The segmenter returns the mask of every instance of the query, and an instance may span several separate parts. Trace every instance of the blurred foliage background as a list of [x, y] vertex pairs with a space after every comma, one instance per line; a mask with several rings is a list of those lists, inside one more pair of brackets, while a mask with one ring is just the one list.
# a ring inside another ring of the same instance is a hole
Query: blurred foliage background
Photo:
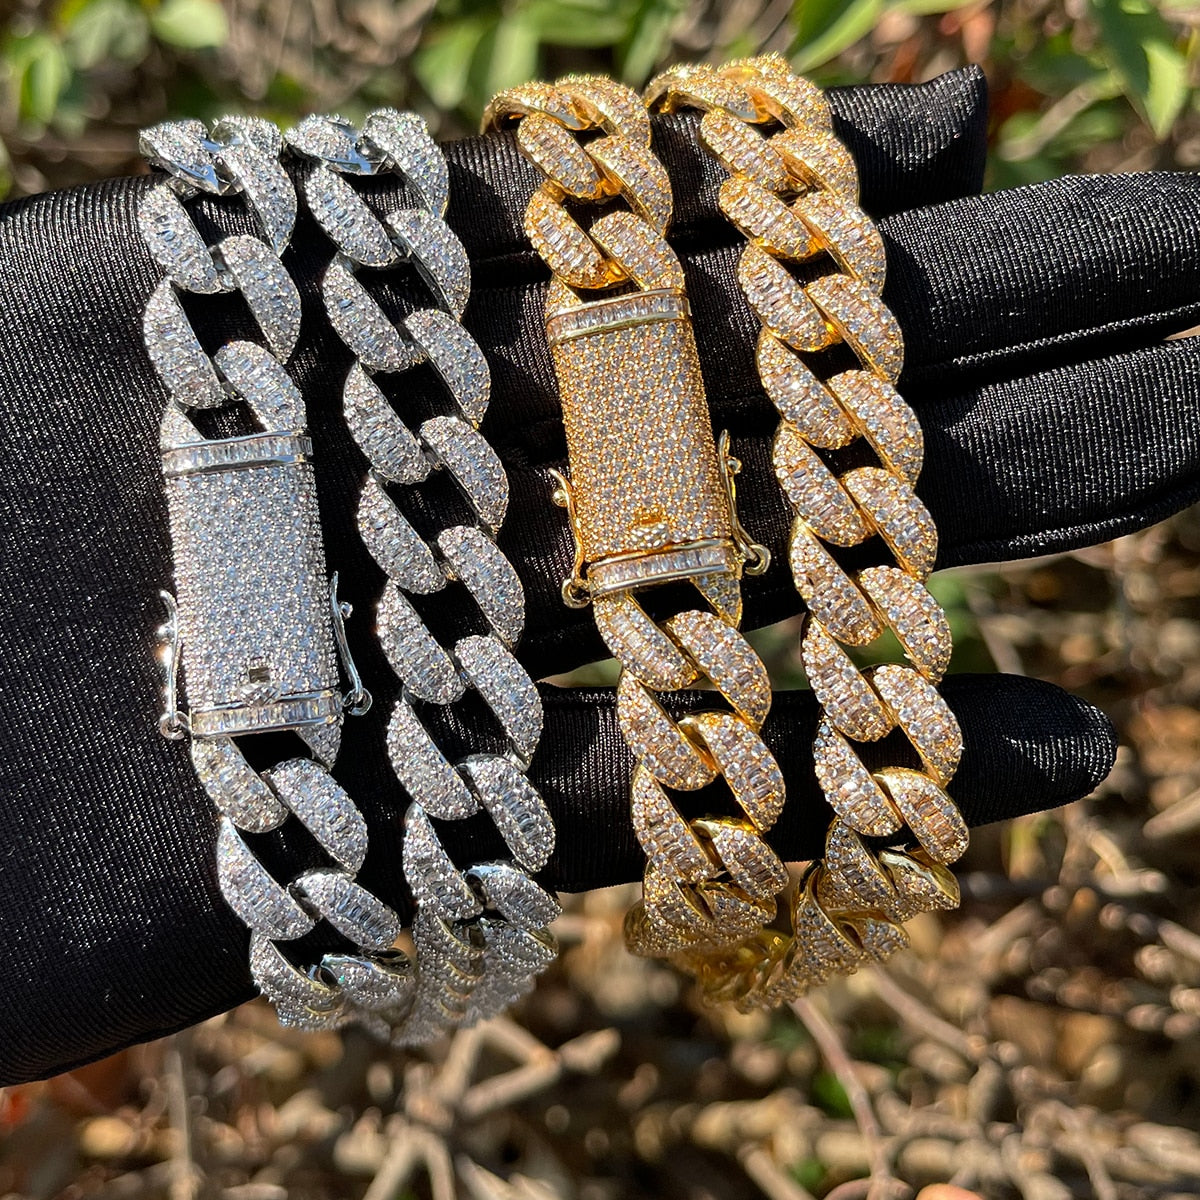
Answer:
[[1193, 87], [1200, 55], [1200, 6], [1193, 0], [766, 0], [249, 0], [6, 0], [0, 46], [0, 195], [13, 196], [136, 170], [136, 129], [169, 116], [213, 117], [227, 110], [251, 110], [287, 123], [307, 111], [338, 109], [353, 119], [380, 102], [419, 109], [445, 138], [471, 131], [487, 98], [502, 87], [569, 69], [600, 69], [641, 86], [657, 67], [682, 58], [723, 59], [764, 49], [778, 50], [822, 83], [920, 80], [970, 61], [984, 65], [992, 85], [995, 147], [991, 184], [1005, 186], [1069, 172], [1200, 166], [1200, 112]]
[[[1200, 1191], [1200, 513], [1195, 510], [1107, 546], [996, 569], [947, 572], [933, 583], [955, 626], [955, 668], [1036, 674], [1083, 694], [1111, 715], [1123, 741], [1115, 772], [1094, 797], [1058, 811], [976, 831], [962, 869], [963, 909], [913, 923], [913, 950], [780, 1014], [747, 1016], [702, 1010], [669, 969], [626, 955], [619, 932], [628, 888], [572, 899], [558, 929], [565, 953], [514, 1017], [462, 1035], [426, 1057], [384, 1053], [357, 1036], [300, 1036], [281, 1029], [261, 1002], [45, 1083], [0, 1092], [0, 1199], [229, 1200], [641, 1200], [863, 1200], [979, 1200], [1195, 1200]], [[306, 111], [338, 109], [353, 119], [380, 102], [418, 108], [443, 138], [470, 133], [488, 96], [508, 84], [573, 69], [607, 70], [639, 86], [664, 63], [778, 50], [823, 84], [923, 80], [966, 62], [982, 63], [992, 87], [991, 188], [1078, 172], [1200, 168], [1200, 4], [1193, 0], [506, 0], [0, 0], [0, 199], [137, 171], [136, 130], [163, 118], [251, 110], [288, 123]], [[780, 681], [798, 682], [794, 626], [756, 634]]]

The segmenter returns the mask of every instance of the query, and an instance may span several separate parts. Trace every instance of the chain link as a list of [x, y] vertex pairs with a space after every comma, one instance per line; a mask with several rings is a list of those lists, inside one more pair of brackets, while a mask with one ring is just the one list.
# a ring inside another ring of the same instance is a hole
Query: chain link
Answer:
[[[818, 780], [835, 813], [823, 859], [813, 865], [791, 901], [791, 936], [771, 933], [728, 953], [694, 956], [689, 965], [713, 998], [733, 1000], [745, 1008], [781, 1003], [868, 959], [881, 959], [908, 943], [901, 922], [918, 912], [955, 907], [958, 889], [946, 866], [966, 849], [966, 825], [945, 791], [962, 754], [961, 732], [936, 688], [950, 660], [950, 631], [942, 611], [924, 585], [936, 557], [936, 530], [913, 488], [924, 455], [920, 425], [894, 387], [904, 359], [900, 330], [879, 298], [887, 262], [879, 232], [858, 206], [854, 160], [832, 134], [828, 103], [817, 88], [794, 75], [783, 59], [767, 55], [717, 68], [701, 66], [673, 69], [650, 83], [646, 102], [656, 109], [701, 108], [700, 139], [730, 173], [720, 190], [720, 210], [747, 238], [737, 270], [745, 295], [763, 325], [756, 354], [762, 383], [782, 416], [772, 451], [776, 474], [796, 514], [789, 547], [794, 581], [808, 609], [801, 636], [801, 659], [823, 713], [813, 751]], [[897, 728], [921, 765], [870, 770], [860, 759], [857, 744], [875, 742]], [[860, 669], [842, 646], [865, 647], [886, 631], [895, 635], [909, 663]], [[851, 547], [876, 539], [894, 563], [847, 572], [828, 547]], [[861, 441], [872, 449], [879, 465], [837, 471], [818, 451], [840, 449]], [[840, 342], [850, 349], [860, 366], [830, 374], [819, 354]], [[862, 839], [894, 836], [906, 828], [920, 848], [877, 852]], [[812, 261], [836, 269], [802, 284], [788, 266]]]
[[[470, 274], [466, 252], [442, 219], [449, 194], [445, 160], [419, 117], [386, 109], [370, 113], [360, 130], [336, 117], [310, 117], [285, 135], [289, 146], [306, 163], [302, 186], [307, 206], [339, 251], [321, 285], [329, 318], [357, 359], [344, 386], [344, 408], [349, 427], [372, 466], [359, 508], [359, 526], [367, 546], [390, 578], [378, 608], [380, 642], [404, 689], [389, 723], [388, 750], [395, 773], [410, 795], [402, 861], [417, 907], [412, 933], [416, 954], [416, 995], [412, 1010], [393, 1035], [394, 1044], [423, 1044], [449, 1028], [491, 1017], [526, 993], [556, 952], [547, 924], [558, 914], [557, 902], [530, 877], [547, 863], [555, 842], [546, 804], [523, 774], [541, 736], [542, 704], [533, 683], [511, 652], [524, 624], [523, 590], [517, 575], [493, 541], [507, 508], [507, 481], [501, 462], [477, 428], [487, 409], [491, 381], [485, 356], [459, 322], [469, 294]], [[506, 751], [449, 762], [421, 717], [422, 706], [455, 704], [470, 688], [484, 701], [504, 731]], [[417, 483], [442, 470], [456, 483], [476, 519], [473, 525], [451, 525], [427, 540], [412, 530], [390, 491]], [[408, 597], [433, 594], [454, 580], [463, 586], [490, 632], [442, 646]], [[432, 820], [457, 820], [488, 811], [505, 842], [512, 860], [457, 868], [442, 844]], [[453, 411], [411, 427], [392, 403], [389, 378], [423, 362], [433, 367], [453, 404]], [[357, 275], [362, 268], [411, 268], [421, 280], [433, 304], [394, 322]], [[422, 201], [419, 207], [389, 207], [379, 216], [351, 180], [391, 174], [404, 180]]]
[[[282, 144], [278, 130], [266, 121], [226, 117], [210, 131], [196, 121], [169, 123], [143, 131], [140, 147], [161, 173], [142, 198], [137, 219], [149, 250], [166, 275], [149, 298], [143, 317], [146, 347], [170, 396], [162, 427], [163, 453], [201, 454], [223, 443], [204, 438], [186, 412], [244, 401], [262, 431], [298, 438], [305, 426], [304, 403], [285, 367], [299, 334], [300, 298], [279, 257], [289, 240], [296, 215], [295, 191], [279, 160]], [[391, 948], [401, 930], [397, 915], [354, 880], [367, 852], [367, 831], [360, 812], [329, 773], [340, 744], [340, 716], [333, 722], [295, 727], [317, 758], [292, 758], [260, 774], [249, 764], [233, 736], [193, 737], [190, 754], [198, 777], [221, 814], [216, 871], [224, 898], [251, 930], [250, 966], [256, 985], [274, 1001], [282, 1023], [308, 1028], [338, 1028], [353, 1021], [383, 1031], [412, 1005], [414, 990], [408, 958]], [[179, 300], [181, 294], [240, 293], [267, 343], [231, 342], [209, 357]], [[334, 865], [305, 870], [287, 886], [281, 885], [258, 859], [244, 836], [276, 829], [292, 816], [304, 825]], [[228, 236], [211, 247], [193, 221], [186, 201], [202, 193], [244, 201], [256, 219], [259, 234]], [[358, 948], [352, 953], [325, 954], [320, 960], [298, 967], [279, 945], [309, 933], [323, 919]], [[170, 599], [166, 639], [169, 737], [183, 724], [172, 700], [181, 638]], [[207, 529], [200, 536], [220, 538], [221, 529]]]

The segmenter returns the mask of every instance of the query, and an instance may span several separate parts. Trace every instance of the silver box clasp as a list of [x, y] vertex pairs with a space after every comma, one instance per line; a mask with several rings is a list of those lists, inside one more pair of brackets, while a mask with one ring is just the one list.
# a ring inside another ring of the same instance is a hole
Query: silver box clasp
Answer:
[[[350, 607], [341, 603], [326, 570], [309, 439], [299, 431], [177, 443], [164, 437], [163, 463], [175, 556], [177, 599], [170, 602], [162, 652], [166, 704], [161, 726], [166, 736], [179, 736], [186, 726], [195, 737], [218, 737], [339, 723], [345, 710], [364, 711], [370, 701], [350, 657], [343, 624]], [[175, 677], [181, 666], [188, 703], [186, 715], [177, 703]], [[352, 684], [349, 696], [342, 696], [338, 667], [339, 649]]]

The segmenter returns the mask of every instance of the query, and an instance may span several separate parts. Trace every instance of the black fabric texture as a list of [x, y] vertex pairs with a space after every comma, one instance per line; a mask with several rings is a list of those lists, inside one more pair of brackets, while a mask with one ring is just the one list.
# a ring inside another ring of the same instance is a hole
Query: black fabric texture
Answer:
[[[156, 278], [134, 220], [144, 180], [120, 180], [0, 207], [0, 518], [5, 621], [0, 688], [0, 901], [8, 963], [0, 985], [0, 1083], [36, 1078], [197, 1021], [249, 996], [245, 931], [220, 900], [211, 863], [215, 821], [182, 746], [157, 737], [158, 684], [150, 653], [159, 590], [171, 578], [156, 438], [164, 397], [141, 348], [140, 311]], [[1197, 186], [1189, 175], [1071, 180], [980, 198], [987, 111], [982, 75], [965, 70], [921, 86], [838, 89], [831, 96], [839, 131], [861, 164], [863, 205], [883, 222], [891, 270], [886, 296], [905, 329], [909, 358], [902, 386], [925, 426], [929, 450], [920, 488], [943, 532], [942, 565], [1006, 558], [1088, 544], [1155, 520], [1192, 499], [1196, 489], [1200, 362], [1191, 342], [1161, 343], [1162, 335], [1199, 321]], [[520, 215], [536, 180], [507, 135], [450, 144], [453, 197], [449, 218], [473, 257], [475, 290], [465, 319], [493, 365], [493, 403], [483, 426], [509, 468], [513, 500], [501, 541], [526, 583], [530, 618], [520, 657], [541, 677], [601, 656], [588, 614], [571, 614], [557, 596], [571, 547], [544, 468], [563, 464], [564, 446], [539, 306], [546, 273], [520, 233]], [[308, 401], [330, 565], [356, 609], [349, 636], [378, 708], [347, 727], [337, 774], [367, 814], [373, 841], [363, 880], [400, 908], [407, 907], [398, 861], [404, 798], [385, 761], [382, 726], [395, 686], [371, 634], [369, 612], [383, 580], [354, 535], [353, 510], [365, 467], [340, 418], [338, 397], [349, 359], [325, 326], [316, 285], [329, 253], [303, 218], [285, 260], [302, 284], [305, 332], [292, 366]], [[753, 373], [753, 323], [732, 277], [738, 239], [717, 215], [719, 172], [695, 145], [695, 117], [655, 118], [656, 147], [670, 169], [678, 204], [671, 239], [684, 259], [714, 423], [731, 431], [746, 468], [739, 490], [745, 523], [778, 553], [771, 573], [746, 585], [748, 625], [770, 622], [799, 608], [786, 573], [786, 515], [768, 462], [773, 415]], [[953, 792], [973, 825], [1063, 803], [1088, 793], [1110, 768], [1113, 731], [1098, 711], [1036, 680], [956, 677], [944, 689], [964, 726], [967, 752]], [[629, 759], [614, 725], [611, 692], [546, 690], [547, 727], [532, 772], [557, 817], [560, 844], [545, 881], [571, 891], [637, 877], [641, 862], [626, 815]], [[792, 859], [816, 853], [828, 818], [807, 762], [814, 717], [810, 696], [780, 694], [767, 733], [789, 779], [789, 801], [776, 844]], [[261, 842], [283, 879], [304, 865], [313, 848], [287, 831]], [[483, 823], [444, 828], [460, 862], [499, 852]], [[251, 330], [216, 305], [190, 309], [212, 344]], [[453, 499], [433, 486], [408, 507], [413, 521], [445, 524]], [[440, 720], [447, 747], [487, 738], [470, 711]], [[414, 371], [403, 386], [414, 411], [435, 403], [432, 382]], [[204, 206], [214, 236], [247, 228], [227, 205]], [[449, 627], [468, 618], [448, 594], [428, 617]], [[401, 281], [378, 291], [398, 312], [417, 295]]]

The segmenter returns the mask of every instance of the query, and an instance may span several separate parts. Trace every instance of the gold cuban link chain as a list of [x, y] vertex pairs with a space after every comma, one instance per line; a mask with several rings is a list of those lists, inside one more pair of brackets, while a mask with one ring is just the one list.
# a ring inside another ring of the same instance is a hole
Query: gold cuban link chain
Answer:
[[[645, 99], [652, 109], [701, 109], [700, 140], [729, 172], [718, 197], [722, 214], [748, 238], [737, 269], [742, 290], [762, 324], [756, 358], [763, 385], [782, 417], [772, 449], [776, 475], [796, 514], [788, 548], [794, 582], [808, 609], [801, 635], [801, 660], [822, 712], [814, 747], [816, 778], [835, 812], [822, 861], [813, 864], [791, 901], [795, 940], [776, 963], [715, 955], [697, 968], [710, 993], [736, 1000], [745, 1008], [781, 1002], [870, 958], [882, 959], [908, 942], [900, 923], [919, 912], [957, 907], [959, 890], [947, 866], [966, 850], [968, 828], [945, 790], [962, 756], [961, 729], [936, 689], [949, 663], [952, 639], [945, 615], [924, 585], [936, 557], [936, 527], [913, 488], [923, 460], [923, 436], [916, 417], [894, 388], [903, 362], [903, 341], [896, 321], [879, 297], [887, 264], [881, 234], [857, 205], [857, 172], [852, 156], [833, 134], [828, 102], [816, 87], [793, 74], [782, 57], [770, 55], [714, 67], [679, 67], [652, 80]], [[908, 740], [912, 765], [871, 769], [860, 759], [860, 745], [878, 741], [898, 728]], [[888, 630], [895, 635], [910, 665], [884, 664], [860, 670], [842, 646], [868, 646]], [[830, 548], [874, 544], [890, 562], [847, 572]], [[894, 838], [906, 826], [919, 848], [875, 850], [863, 838]], [[862, 463], [864, 442], [875, 462], [839, 470], [839, 461]]]
[[[627, 915], [626, 937], [635, 952], [657, 957], [727, 948], [758, 937], [771, 940], [777, 893], [787, 884], [787, 869], [761, 838], [782, 811], [785, 787], [778, 767], [758, 733], [772, 701], [766, 668], [739, 632], [742, 571], [764, 571], [769, 556], [746, 537], [736, 517], [733, 480], [738, 467], [722, 434], [719, 451], [711, 428], [680, 263], [664, 239], [673, 201], [665, 170], [651, 151], [650, 120], [636, 92], [602, 77], [569, 77], [556, 83], [522, 86], [496, 96], [485, 115], [484, 129], [516, 124], [520, 148], [546, 177], [525, 211], [525, 232], [554, 275], [547, 296], [547, 331], [562, 400], [572, 478], [557, 475], [556, 502], [567, 508], [576, 542], [576, 564], [563, 596], [573, 607], [591, 604], [599, 632], [623, 668], [618, 688], [618, 717], [636, 761], [631, 800], [633, 824], [647, 858], [643, 900]], [[683, 816], [670, 792], [693, 793], [721, 778], [727, 786], [729, 815]], [[660, 696], [699, 683], [710, 683], [728, 707], [710, 707], [675, 719], [665, 709]], [[671, 602], [661, 584], [690, 584], [708, 604], [703, 608]]]

